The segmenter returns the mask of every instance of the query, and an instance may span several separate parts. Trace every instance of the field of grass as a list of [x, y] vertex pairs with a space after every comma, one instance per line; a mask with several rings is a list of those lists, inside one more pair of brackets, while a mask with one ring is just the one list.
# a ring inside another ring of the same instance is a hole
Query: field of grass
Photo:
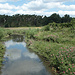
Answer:
[[57, 75], [74, 75], [75, 73], [75, 30], [71, 30], [73, 29], [70, 27], [62, 27], [64, 28], [60, 27], [53, 27], [49, 25], [47, 26], [46, 26], [40, 29], [32, 29], [26, 30], [25, 34], [26, 36], [25, 41], [26, 39], [27, 45], [28, 47], [44, 58], [44, 60], [49, 62], [49, 64], [48, 64], [52, 69], [55, 73]]
[[31, 29], [38, 29], [36, 28], [41, 29], [43, 27], [12, 27], [10, 28], [6, 28], [4, 29], [16, 30], [23, 30], [21, 29], [25, 30], [30, 28]]

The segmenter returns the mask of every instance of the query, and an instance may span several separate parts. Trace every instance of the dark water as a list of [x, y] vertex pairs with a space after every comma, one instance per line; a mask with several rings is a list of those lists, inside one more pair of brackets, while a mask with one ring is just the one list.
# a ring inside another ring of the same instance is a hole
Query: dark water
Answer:
[[51, 72], [48, 72], [43, 64], [43, 63], [37, 55], [33, 52], [31, 52], [27, 49], [26, 44], [23, 39], [23, 36], [13, 36], [12, 39], [9, 40], [5, 42], [6, 50], [6, 52], [4, 56], [5, 58], [4, 59], [5, 61], [3, 63], [4, 65], [2, 69], [1, 70], [2, 74], [1, 72], [1, 75], [53, 75], [49, 73]]

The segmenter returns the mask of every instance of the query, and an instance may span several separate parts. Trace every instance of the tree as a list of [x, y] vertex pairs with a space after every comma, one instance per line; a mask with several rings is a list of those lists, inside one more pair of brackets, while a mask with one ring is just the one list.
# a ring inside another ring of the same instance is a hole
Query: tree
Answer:
[[59, 16], [60, 15], [55, 13], [53, 14], [49, 17], [49, 19], [51, 23], [55, 22], [56, 23], [61, 23], [61, 17]]
[[66, 16], [65, 14], [63, 18], [62, 16], [62, 23], [66, 22], [65, 23], [72, 21], [71, 20], [73, 19], [68, 15], [66, 13]]

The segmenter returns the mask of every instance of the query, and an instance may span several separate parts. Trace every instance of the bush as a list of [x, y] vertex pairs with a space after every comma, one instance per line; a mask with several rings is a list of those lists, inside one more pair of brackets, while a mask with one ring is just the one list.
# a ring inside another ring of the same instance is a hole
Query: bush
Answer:
[[41, 29], [44, 31], [49, 31], [50, 30], [50, 26], [48, 25], [46, 26], [45, 26]]
[[28, 29], [30, 30], [26, 30], [25, 34], [27, 38], [33, 38], [34, 36], [38, 31], [37, 29]]
[[0, 38], [1, 40], [4, 36], [4, 31], [1, 27], [0, 29]]
[[11, 30], [6, 30], [7, 34], [10, 35], [14, 32]]

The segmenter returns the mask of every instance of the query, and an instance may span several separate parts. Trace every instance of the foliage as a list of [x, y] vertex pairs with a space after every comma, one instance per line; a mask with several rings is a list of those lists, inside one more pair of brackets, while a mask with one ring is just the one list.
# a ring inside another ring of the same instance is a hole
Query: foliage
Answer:
[[44, 16], [34, 15], [24, 15], [16, 14], [11, 16], [5, 15], [0, 15], [0, 26], [3, 27], [27, 27], [34, 26], [32, 27], [37, 26], [38, 27], [39, 26], [43, 26], [48, 24], [49, 23], [54, 23], [52, 22], [59, 23], [66, 23], [71, 21], [72, 19], [69, 15], [65, 14], [67, 15], [64, 15], [64, 17], [60, 17], [60, 15], [55, 13], [50, 16], [48, 17], [46, 16], [42, 17]]
[[3, 28], [0, 28], [0, 38], [1, 40], [4, 36], [4, 32]]
[[0, 67], [1, 69], [3, 58], [5, 50], [4, 44], [3, 46], [0, 41]]
[[42, 30], [43, 31], [49, 31], [50, 30], [50, 26], [48, 25], [47, 25], [43, 27]]
[[[61, 24], [55, 23], [48, 23], [50, 24], [46, 26], [49, 26], [50, 30], [47, 30], [49, 31], [43, 29], [39, 30], [40, 31], [36, 33], [30, 38], [27, 37], [26, 41], [29, 48], [30, 48], [44, 58], [44, 61], [48, 61], [49, 63], [48, 65], [53, 68], [51, 69], [56, 73], [54, 74], [61, 75], [74, 75], [75, 73], [75, 32], [73, 32], [71, 31], [71, 27], [75, 25], [74, 24], [68, 25], [68, 23], [59, 23]], [[56, 29], [53, 28], [55, 27]]]
[[55, 14], [52, 14], [49, 18], [51, 22], [52, 24], [52, 22], [61, 23], [61, 16], [60, 18], [59, 14], [53, 13]]
[[25, 31], [25, 34], [27, 38], [34, 38], [34, 35], [40, 30], [36, 29], [29, 29]]

